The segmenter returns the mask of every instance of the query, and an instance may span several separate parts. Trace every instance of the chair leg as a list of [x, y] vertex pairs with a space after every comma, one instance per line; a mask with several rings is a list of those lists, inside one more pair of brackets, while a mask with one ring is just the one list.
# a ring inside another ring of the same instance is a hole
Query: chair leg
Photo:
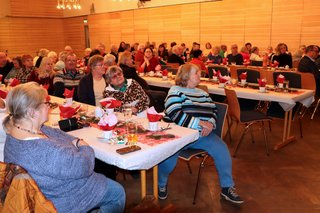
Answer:
[[302, 130], [303, 132], [302, 127], [302, 117], [299, 117], [299, 121], [300, 133], [300, 138], [303, 138], [303, 133]]
[[244, 129], [239, 141], [238, 142], [236, 145], [236, 146], [233, 153], [233, 157], [236, 157], [236, 154], [239, 147], [244, 138], [244, 136], [250, 127], [251, 126], [246, 126], [245, 129]]
[[317, 102], [316, 106], [312, 114], [311, 119], [313, 119], [316, 112], [318, 108], [320, 101], [320, 97]]
[[269, 125], [269, 131], [271, 132], [272, 131], [271, 126], [271, 121], [268, 121]]
[[263, 130], [264, 137], [265, 143], [266, 153], [269, 157], [269, 153], [268, 142], [267, 137], [264, 125], [264, 122], [261, 122], [261, 126]]
[[252, 139], [252, 143], [255, 143], [254, 138], [253, 131], [251, 127], [248, 129], [250, 129], [251, 139]]
[[195, 190], [193, 201], [193, 205], [195, 205], [196, 201], [197, 193], [198, 192], [199, 180], [200, 180], [202, 167], [204, 167], [204, 163], [208, 156], [207, 153], [204, 157], [203, 155], [203, 158], [199, 166], [197, 180]]
[[231, 131], [232, 123], [232, 119], [230, 124], [230, 122], [229, 118], [230, 120], [229, 115], [227, 118], [228, 130], [226, 135], [229, 135], [230, 140], [230, 144], [232, 142]]

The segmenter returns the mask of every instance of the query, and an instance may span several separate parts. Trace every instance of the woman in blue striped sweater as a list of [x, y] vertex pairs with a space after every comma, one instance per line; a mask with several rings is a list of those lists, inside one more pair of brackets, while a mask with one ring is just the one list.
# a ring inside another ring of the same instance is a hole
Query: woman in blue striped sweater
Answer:
[[[208, 153], [214, 160], [222, 189], [221, 193], [221, 197], [234, 203], [243, 203], [243, 200], [239, 197], [235, 191], [232, 175], [232, 164], [230, 155], [227, 147], [220, 137], [215, 134], [212, 130], [214, 129], [218, 112], [215, 105], [209, 95], [209, 94], [200, 89], [196, 88], [200, 82], [200, 75], [201, 71], [198, 66], [191, 64], [186, 64], [181, 66], [180, 65], [175, 81], [177, 86], [172, 86], [169, 91], [165, 103], [165, 113], [172, 121], [181, 126], [199, 130], [200, 137], [198, 140], [184, 148], [193, 148], [206, 150]], [[159, 164], [159, 199], [167, 199], [167, 185], [168, 177], [175, 167], [177, 162], [179, 152]]]

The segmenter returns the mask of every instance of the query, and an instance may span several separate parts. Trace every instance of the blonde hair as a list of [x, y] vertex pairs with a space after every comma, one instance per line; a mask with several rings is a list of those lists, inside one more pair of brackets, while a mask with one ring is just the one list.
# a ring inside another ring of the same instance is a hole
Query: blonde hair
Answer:
[[37, 71], [38, 73], [39, 78], [43, 78], [47, 77], [47, 73], [51, 78], [55, 75], [55, 73], [52, 68], [49, 72], [47, 69], [46, 71], [46, 67], [45, 67], [48, 61], [51, 60], [52, 64], [52, 66], [53, 68], [54, 64], [52, 58], [46, 57], [45, 56], [42, 60], [40, 65]]
[[119, 66], [120, 64], [124, 64], [127, 65], [127, 62], [131, 60], [132, 60], [132, 54], [129, 52], [124, 52], [124, 53], [120, 55], [118, 62]]
[[16, 123], [25, 118], [29, 119], [28, 111], [31, 109], [37, 109], [43, 102], [47, 95], [47, 91], [36, 82], [29, 82], [27, 83], [18, 85], [11, 90], [8, 95], [6, 99], [6, 108], [9, 115], [3, 120], [3, 126], [5, 130], [9, 129]]
[[198, 72], [197, 71], [201, 69], [196, 65], [195, 64], [187, 63], [188, 64], [181, 65], [178, 70], [175, 80], [175, 83], [177, 86], [186, 87], [188, 83], [189, 78], [190, 80], [190, 75], [192, 71]]

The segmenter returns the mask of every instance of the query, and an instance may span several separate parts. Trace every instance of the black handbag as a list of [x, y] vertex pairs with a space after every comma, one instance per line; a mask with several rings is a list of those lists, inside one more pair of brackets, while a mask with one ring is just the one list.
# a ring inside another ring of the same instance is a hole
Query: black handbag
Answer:
[[59, 127], [61, 130], [66, 132], [79, 129], [82, 128], [83, 128], [81, 124], [78, 123], [77, 118], [73, 117], [71, 118], [65, 119], [58, 121]]

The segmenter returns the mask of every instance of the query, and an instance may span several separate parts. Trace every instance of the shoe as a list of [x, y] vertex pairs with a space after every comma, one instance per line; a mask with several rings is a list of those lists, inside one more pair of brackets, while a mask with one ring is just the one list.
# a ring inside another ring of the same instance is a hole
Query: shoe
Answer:
[[233, 203], [240, 204], [242, 204], [244, 202], [236, 192], [234, 187], [225, 187], [227, 188], [222, 188], [221, 194], [220, 194], [222, 198]]
[[167, 197], [167, 186], [163, 186], [165, 187], [158, 187], [158, 198], [162, 200], [165, 200]]

